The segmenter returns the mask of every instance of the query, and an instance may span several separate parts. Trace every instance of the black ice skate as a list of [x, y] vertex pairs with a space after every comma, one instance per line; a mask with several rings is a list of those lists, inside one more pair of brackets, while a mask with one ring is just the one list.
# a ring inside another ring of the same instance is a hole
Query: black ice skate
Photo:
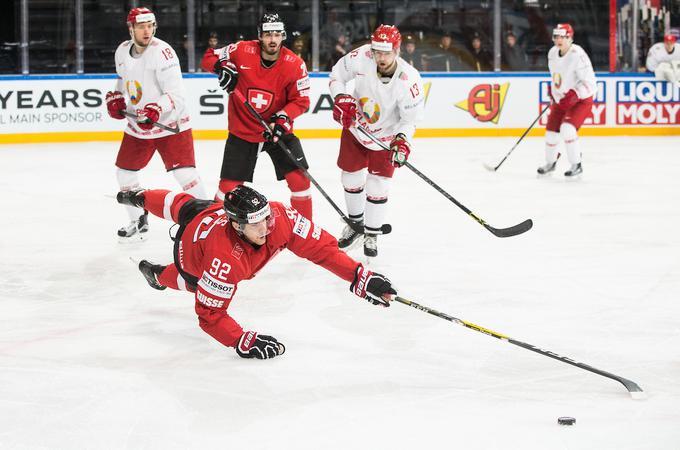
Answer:
[[572, 178], [582, 174], [583, 172], [581, 163], [579, 163], [571, 165], [570, 169], [564, 173], [564, 176], [568, 178]]
[[372, 234], [366, 233], [364, 240], [364, 255], [370, 257], [376, 257], [378, 253], [377, 244], [377, 234]]
[[[359, 239], [363, 234], [356, 231], [348, 225], [346, 225], [343, 230], [342, 234], [338, 240], [338, 247], [341, 249], [346, 249], [348, 250], [354, 247], [356, 243], [358, 243]], [[352, 221], [360, 227], [357, 227], [363, 229], [363, 219], [358, 221]]]
[[545, 175], [550, 173], [554, 171], [556, 167], [557, 160], [551, 163], [546, 163], [545, 165], [541, 166], [537, 169], [537, 173], [540, 175]]
[[141, 260], [138, 266], [139, 270], [145, 278], [148, 284], [153, 288], [158, 290], [162, 290], [166, 289], [166, 286], [162, 285], [158, 282], [158, 277], [165, 268], [165, 266], [154, 264], [146, 260]]
[[143, 208], [144, 206], [144, 189], [136, 189], [138, 190], [119, 191], [116, 197], [118, 203], [120, 204]]
[[137, 220], [133, 220], [127, 225], [120, 228], [117, 232], [120, 242], [128, 242], [134, 240], [144, 240], [146, 237], [145, 233], [149, 230], [148, 219], [148, 212], [145, 211]]

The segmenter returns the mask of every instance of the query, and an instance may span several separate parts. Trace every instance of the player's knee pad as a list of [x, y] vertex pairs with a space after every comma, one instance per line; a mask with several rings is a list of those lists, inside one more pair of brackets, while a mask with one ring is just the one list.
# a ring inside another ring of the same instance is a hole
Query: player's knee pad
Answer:
[[116, 174], [119, 185], [121, 191], [126, 191], [140, 188], [140, 185], [138, 175], [138, 171], [132, 171], [124, 169], [118, 168]]
[[563, 122], [560, 127], [560, 134], [566, 143], [570, 143], [575, 141], [578, 137], [577, 131], [573, 124], [567, 122]]
[[545, 137], [545, 141], [547, 145], [552, 147], [556, 146], [559, 142], [560, 134], [554, 131], [546, 130]]
[[291, 172], [287, 173], [284, 177], [291, 192], [293, 196], [309, 196], [311, 192], [310, 189], [310, 183], [309, 179], [305, 176], [304, 172], [298, 169]]
[[367, 201], [374, 203], [382, 203], [386, 202], [391, 182], [391, 178], [384, 177], [376, 175], [368, 174], [366, 181], [366, 188], [365, 186]]
[[200, 177], [197, 170], [193, 167], [183, 167], [172, 170], [172, 174], [180, 185], [183, 191], [187, 191], [198, 185], [200, 182]]
[[362, 192], [367, 181], [366, 177], [367, 169], [363, 169], [355, 172], [342, 171], [341, 177], [341, 181], [345, 191], [350, 192]]

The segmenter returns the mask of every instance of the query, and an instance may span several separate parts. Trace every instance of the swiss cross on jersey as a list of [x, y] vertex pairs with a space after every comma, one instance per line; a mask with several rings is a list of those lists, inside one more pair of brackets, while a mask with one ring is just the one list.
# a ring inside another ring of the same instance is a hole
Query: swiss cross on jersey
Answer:
[[261, 89], [253, 88], [249, 88], [247, 92], [247, 97], [248, 103], [250, 103], [258, 113], [262, 114], [267, 111], [273, 102], [274, 95], [270, 92]]

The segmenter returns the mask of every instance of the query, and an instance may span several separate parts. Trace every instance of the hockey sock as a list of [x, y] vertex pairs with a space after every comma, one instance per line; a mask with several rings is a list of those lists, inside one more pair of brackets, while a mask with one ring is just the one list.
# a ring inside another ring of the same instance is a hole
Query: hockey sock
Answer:
[[225, 198], [225, 193], [229, 192], [239, 185], [244, 183], [241, 181], [237, 181], [226, 179], [220, 179], [218, 190], [215, 196], [215, 201], [223, 202]]
[[576, 128], [570, 123], [565, 122], [561, 125], [560, 129], [560, 133], [565, 142], [565, 146], [569, 162], [573, 165], [577, 164], [581, 162], [581, 153], [579, 149], [578, 140], [578, 136]]
[[366, 182], [367, 169], [363, 169], [355, 172], [342, 172], [341, 178], [345, 193], [345, 198], [347, 207], [348, 215], [351, 219], [359, 218], [363, 216], [366, 205], [366, 196], [364, 192], [364, 186]]
[[366, 183], [366, 207], [364, 224], [367, 232], [374, 230], [379, 230], [383, 225], [387, 210], [387, 202], [390, 182], [390, 178], [369, 174]]
[[312, 199], [309, 179], [304, 174], [301, 170], [295, 170], [285, 175], [286, 181], [291, 192], [291, 206], [299, 212], [303, 216], [311, 220], [312, 218]]
[[180, 185], [183, 191], [184, 191], [199, 199], [208, 199], [204, 185], [197, 171], [194, 167], [183, 167], [172, 170], [173, 175]]
[[545, 137], [545, 155], [546, 163], [551, 164], [557, 160], [557, 155], [558, 153], [557, 146], [559, 143], [559, 133], [550, 130], [546, 130]]
[[[119, 185], [120, 191], [127, 191], [141, 188], [138, 177], [138, 172], [119, 168], [117, 168], [116, 174]], [[136, 220], [144, 213], [144, 209], [126, 205], [125, 208], [131, 221]]]

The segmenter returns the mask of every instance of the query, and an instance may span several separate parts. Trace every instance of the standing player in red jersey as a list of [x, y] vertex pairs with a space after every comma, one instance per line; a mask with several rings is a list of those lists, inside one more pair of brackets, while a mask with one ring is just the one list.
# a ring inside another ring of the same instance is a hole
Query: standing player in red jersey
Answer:
[[142, 260], [138, 267], [152, 288], [162, 290], [168, 287], [195, 293], [195, 307], [201, 329], [225, 346], [234, 347], [240, 357], [263, 359], [272, 358], [283, 353], [286, 349], [277, 339], [251, 331], [245, 331], [227, 311], [241, 281], [250, 279], [281, 251], [287, 248], [299, 257], [307, 259], [351, 283], [350, 291], [373, 304], [387, 307], [397, 293], [387, 278], [380, 274], [372, 272], [340, 250], [334, 237], [296, 211], [278, 202], [270, 202], [261, 194], [246, 185], [240, 185], [227, 194], [223, 203], [196, 199], [187, 193], [175, 193], [165, 190], [120, 191], [117, 197], [119, 203], [145, 209], [155, 215], [178, 223], [180, 227], [175, 238], [174, 263], [166, 266], [158, 265]]
[[[149, 162], [156, 151], [160, 154], [167, 171], [172, 173], [182, 189], [197, 197], [206, 197], [203, 183], [196, 169], [192, 131], [180, 65], [177, 55], [170, 45], [156, 37], [156, 17], [148, 8], [140, 7], [131, 9], [127, 17], [127, 26], [131, 39], [120, 44], [115, 53], [116, 70], [118, 77], [115, 90], [106, 94], [106, 103], [109, 116], [120, 121], [126, 119], [122, 112], [134, 113], [136, 118], [127, 117], [127, 125], [118, 153], [116, 161], [118, 183], [121, 190], [139, 189], [140, 183], [138, 174]], [[119, 241], [123, 242], [145, 238], [148, 227], [147, 217], [141, 209], [127, 207], [130, 223], [118, 230]], [[180, 132], [175, 134], [154, 126], [152, 122], [160, 122], [171, 127], [178, 127]]]
[[251, 181], [259, 153], [263, 151], [268, 153], [273, 162], [278, 180], [285, 179], [291, 192], [291, 205], [307, 218], [312, 218], [312, 204], [310, 182], [304, 174], [277, 144], [280, 139], [291, 151], [297, 161], [307, 170], [308, 165], [299, 140], [293, 133], [293, 121], [310, 107], [309, 90], [310, 84], [305, 62], [282, 44], [286, 36], [284, 24], [278, 14], [267, 13], [263, 15], [258, 26], [258, 40], [236, 42], [203, 57], [201, 64], [203, 69], [218, 74], [220, 87], [230, 94], [237, 88], [258, 113], [270, 121], [271, 133], [265, 132], [257, 119], [253, 117], [244, 104], [231, 95], [228, 102], [228, 128], [229, 134], [225, 147], [219, 186], [216, 199], [223, 200], [226, 193], [245, 181]]

